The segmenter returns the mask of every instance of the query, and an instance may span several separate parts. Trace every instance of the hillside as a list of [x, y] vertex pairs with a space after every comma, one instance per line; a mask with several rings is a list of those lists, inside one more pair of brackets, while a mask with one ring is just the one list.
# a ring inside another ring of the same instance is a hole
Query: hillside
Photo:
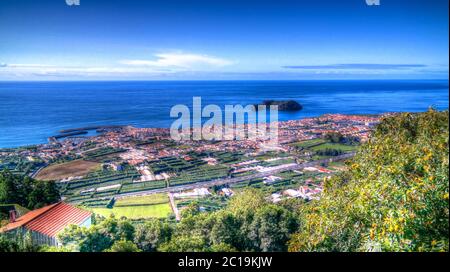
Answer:
[[302, 221], [300, 230], [294, 235], [289, 243], [289, 251], [448, 251], [449, 241], [449, 192], [448, 165], [449, 145], [448, 112], [437, 112], [431, 109], [427, 113], [413, 114], [403, 114], [383, 120], [368, 143], [362, 146], [354, 159], [350, 163], [350, 170], [326, 183], [324, 195], [320, 200], [301, 207]]

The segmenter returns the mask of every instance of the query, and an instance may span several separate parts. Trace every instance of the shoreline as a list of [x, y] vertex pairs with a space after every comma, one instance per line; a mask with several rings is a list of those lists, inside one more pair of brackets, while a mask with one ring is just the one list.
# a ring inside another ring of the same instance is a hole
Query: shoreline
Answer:
[[[88, 131], [94, 130], [121, 129], [128, 127], [132, 128], [145, 129], [151, 129], [170, 130], [170, 127], [138, 127], [131, 125], [101, 125], [97, 126], [90, 126], [75, 128], [64, 129], [58, 131], [62, 134], [47, 137], [47, 142], [43, 143], [30, 144], [12, 147], [0, 147], [0, 152], [3, 150], [14, 149], [27, 148], [31, 148], [49, 144], [53, 142], [58, 142], [58, 139], [68, 138], [79, 135], [84, 135], [88, 133]], [[357, 116], [364, 116], [371, 117], [384, 115], [388, 114], [405, 113], [403, 112], [392, 112], [389, 111], [381, 113], [375, 114], [371, 113], [363, 114], [354, 114], [332, 113], [327, 113], [316, 116], [313, 116], [296, 119], [292, 119], [281, 121], [277, 121], [281, 124], [289, 122], [312, 118], [320, 118], [329, 115]], [[90, 136], [79, 136], [82, 137], [89, 138], [94, 137], [99, 135], [94, 135]], [[266, 123], [269, 124], [269, 122]]]
[[[100, 134], [95, 135], [79, 136], [82, 137], [89, 138], [97, 136], [109, 129], [122, 129], [127, 127], [141, 129], [159, 129], [163, 130], [165, 129], [170, 130], [170, 127], [139, 127], [131, 125], [99, 125], [95, 126], [90, 126], [74, 128], [65, 129], [59, 130], [60, 134], [55, 135], [47, 137], [47, 142], [36, 143], [32, 143], [18, 146], [6, 147], [0, 147], [0, 153], [4, 150], [13, 149], [28, 148], [32, 148], [48, 144], [54, 142], [58, 142], [58, 139], [61, 139], [75, 137], [79, 135], [84, 135], [88, 134], [88, 131], [96, 130], [96, 132]], [[371, 117], [391, 114], [412, 113], [419, 113], [424, 111], [417, 112], [409, 111], [396, 112], [394, 111], [385, 111], [387, 112], [375, 113], [356, 113], [352, 114], [338, 113], [325, 113], [320, 115], [314, 116], [310, 116], [297, 119], [292, 119], [280, 121], [277, 121], [282, 124], [288, 122], [312, 118], [320, 118], [327, 115], [359, 116], [364, 116]], [[445, 109], [439, 111], [447, 111], [450, 109]]]

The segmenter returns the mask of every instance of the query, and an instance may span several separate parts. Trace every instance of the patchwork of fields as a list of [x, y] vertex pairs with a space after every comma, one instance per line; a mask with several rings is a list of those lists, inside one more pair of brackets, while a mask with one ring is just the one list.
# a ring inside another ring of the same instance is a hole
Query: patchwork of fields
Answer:
[[[168, 198], [165, 194], [115, 199], [121, 194], [138, 192], [232, 177], [251, 175], [261, 168], [267, 168], [296, 163], [296, 157], [287, 152], [268, 152], [251, 157], [239, 152], [214, 151], [208, 152], [187, 152], [184, 157], [166, 157], [145, 162], [147, 169], [156, 175], [170, 172], [170, 177], [163, 179], [142, 181], [140, 172], [134, 166], [125, 165], [119, 170], [114, 170], [100, 166], [115, 160], [114, 155], [124, 151], [110, 148], [101, 148], [87, 151], [83, 154], [90, 160], [79, 159], [70, 162], [57, 164], [49, 166], [40, 171], [37, 178], [43, 180], [60, 180], [69, 177], [79, 177], [72, 180], [58, 183], [59, 190], [66, 201], [92, 209], [95, 213], [107, 216], [114, 214], [119, 217], [123, 216], [133, 219], [139, 219], [151, 217], [161, 218], [166, 217], [172, 213]], [[269, 194], [282, 190], [299, 188], [307, 180], [312, 184], [321, 182], [326, 174], [320, 173], [301, 173], [293, 171], [287, 171], [277, 174], [276, 180], [268, 182], [263, 178], [257, 178], [230, 185], [230, 189], [237, 192], [247, 187], [257, 188]], [[315, 139], [289, 144], [298, 150], [312, 154], [316, 157], [322, 158], [327, 156], [319, 155], [320, 151], [337, 150], [344, 153], [356, 150], [356, 146], [330, 142], [323, 139]], [[222, 195], [214, 193], [208, 196], [176, 199], [176, 204], [179, 210], [193, 202], [197, 202], [204, 210], [217, 210], [226, 205], [228, 198]]]

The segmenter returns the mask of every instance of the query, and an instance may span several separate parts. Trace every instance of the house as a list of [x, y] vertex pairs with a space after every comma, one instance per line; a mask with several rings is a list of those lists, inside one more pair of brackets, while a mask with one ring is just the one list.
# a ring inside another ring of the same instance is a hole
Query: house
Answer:
[[263, 183], [266, 184], [270, 184], [274, 183], [279, 180], [282, 180], [282, 178], [276, 176], [270, 175], [272, 176], [264, 177], [263, 179]]
[[286, 195], [290, 197], [295, 197], [293, 198], [300, 197], [301, 193], [299, 191], [292, 189], [288, 189], [284, 191], [283, 194]]
[[63, 230], [68, 226], [72, 224], [89, 227], [91, 224], [91, 212], [83, 210], [63, 202], [55, 203], [29, 212], [22, 216], [15, 218], [15, 213], [11, 213], [10, 223], [0, 229], [0, 233], [13, 234], [23, 234], [30, 232], [33, 243], [40, 245], [45, 244], [53, 246], [59, 246], [60, 244], [57, 238], [57, 234]]
[[271, 196], [272, 202], [275, 203], [280, 202], [281, 200], [282, 195], [279, 193], [273, 193]]
[[234, 195], [234, 193], [231, 189], [227, 188], [222, 188], [221, 191], [223, 194], [224, 195], [228, 197], [230, 197]]

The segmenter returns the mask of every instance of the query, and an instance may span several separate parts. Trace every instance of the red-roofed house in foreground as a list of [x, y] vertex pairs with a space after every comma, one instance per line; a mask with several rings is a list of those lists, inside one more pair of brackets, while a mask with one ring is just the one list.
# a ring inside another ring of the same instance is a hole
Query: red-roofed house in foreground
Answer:
[[63, 202], [59, 202], [36, 210], [31, 211], [16, 219], [13, 216], [10, 223], [0, 229], [0, 232], [17, 234], [20, 233], [24, 234], [30, 231], [32, 239], [35, 244], [46, 244], [54, 246], [58, 246], [57, 234], [63, 230], [68, 226], [72, 224], [89, 227], [91, 224], [91, 212], [83, 210]]

